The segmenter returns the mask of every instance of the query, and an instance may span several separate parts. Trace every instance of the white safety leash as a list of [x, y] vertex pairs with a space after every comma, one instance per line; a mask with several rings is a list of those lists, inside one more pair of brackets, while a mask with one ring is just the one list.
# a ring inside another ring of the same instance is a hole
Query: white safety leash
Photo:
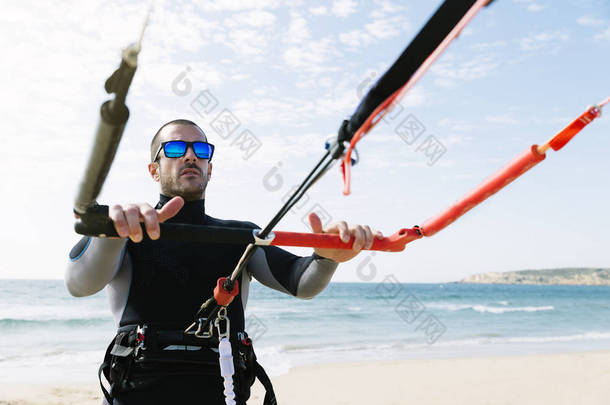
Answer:
[[227, 405], [235, 405], [235, 395], [233, 387], [233, 381], [234, 367], [231, 344], [229, 340], [225, 337], [221, 339], [219, 346], [219, 355], [220, 373], [224, 380], [223, 384], [224, 388], [225, 401]]

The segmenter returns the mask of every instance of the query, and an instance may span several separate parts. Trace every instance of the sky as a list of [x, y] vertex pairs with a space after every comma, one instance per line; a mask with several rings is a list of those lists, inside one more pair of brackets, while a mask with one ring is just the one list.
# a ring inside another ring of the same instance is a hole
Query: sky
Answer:
[[[150, 138], [163, 123], [179, 117], [196, 121], [216, 146], [213, 175], [206, 194], [206, 212], [214, 217], [248, 220], [264, 227], [292, 189], [324, 154], [324, 141], [335, 135], [342, 120], [352, 113], [366, 90], [398, 56], [439, 5], [435, 2], [364, 0], [307, 1], [243, 0], [239, 1], [156, 1], [145, 37], [136, 76], [127, 99], [131, 114], [116, 159], [98, 201], [104, 204], [158, 201], [158, 187], [147, 173]], [[610, 96], [610, 0], [498, 0], [480, 12], [390, 115], [359, 143], [360, 163], [352, 169], [352, 195], [342, 196], [339, 170], [335, 166], [280, 223], [276, 230], [304, 232], [310, 230], [303, 220], [311, 210], [321, 213], [326, 224], [344, 220], [351, 224], [367, 224], [387, 235], [420, 223], [440, 211], [532, 144], [545, 142], [590, 106]], [[122, 48], [137, 39], [149, 3], [141, 1], [66, 1], [56, 2], [13, 1], [3, 3], [0, 18], [0, 48], [5, 56], [0, 71], [2, 88], [0, 134], [5, 152], [0, 160], [3, 224], [0, 236], [0, 278], [62, 278], [70, 249], [79, 237], [73, 231], [72, 205], [92, 144], [102, 102], [108, 99], [102, 84], [118, 65]], [[550, 152], [543, 163], [436, 236], [411, 243], [402, 253], [364, 252], [338, 269], [334, 281], [381, 281], [390, 275], [402, 282], [447, 282], [480, 272], [567, 267], [610, 267], [607, 203], [610, 199], [610, 110], [558, 153]], [[417, 123], [421, 131], [407, 138], [400, 129], [404, 122]], [[428, 157], [422, 144], [434, 141], [444, 153]], [[228, 115], [240, 124], [227, 129], [214, 121]], [[288, 248], [305, 256], [312, 250]]]

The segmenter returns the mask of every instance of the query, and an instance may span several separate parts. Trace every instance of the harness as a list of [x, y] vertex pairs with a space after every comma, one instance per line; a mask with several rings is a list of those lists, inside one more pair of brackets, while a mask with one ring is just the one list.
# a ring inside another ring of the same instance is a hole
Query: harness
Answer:
[[[277, 402], [271, 381], [262, 366], [257, 362], [251, 340], [245, 331], [240, 331], [234, 338], [230, 337], [229, 321], [225, 311], [220, 312], [214, 323], [215, 327], [205, 331], [186, 332], [182, 329], [169, 330], [158, 325], [151, 324], [122, 326], [118, 329], [115, 337], [106, 350], [103, 362], [98, 371], [98, 377], [103, 394], [109, 404], [113, 404], [113, 398], [122, 393], [146, 389], [168, 376], [194, 375], [209, 376], [223, 376], [226, 405], [245, 404], [250, 395], [250, 387], [257, 378], [266, 390], [263, 405], [276, 405]], [[102, 374], [109, 383], [111, 389], [107, 390], [102, 381]]]

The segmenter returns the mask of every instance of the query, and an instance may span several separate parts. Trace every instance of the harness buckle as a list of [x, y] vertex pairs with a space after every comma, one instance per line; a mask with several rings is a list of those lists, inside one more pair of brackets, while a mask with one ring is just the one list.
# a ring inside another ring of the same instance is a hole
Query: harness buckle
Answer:
[[[200, 338], [208, 339], [212, 337], [213, 335], [213, 327], [212, 322], [208, 323], [208, 318], [199, 318], [198, 321], [198, 327], [195, 333], [194, 334], [195, 337]], [[208, 330], [204, 332], [204, 328], [208, 325]]]
[[[227, 316], [227, 309], [223, 305], [219, 311], [216, 320], [214, 321], [214, 325], [216, 328], [218, 333], [218, 337], [219, 341], [223, 338], [230, 339], [230, 322]], [[224, 323], [224, 332], [222, 327]]]
[[140, 350], [146, 350], [146, 335], [148, 327], [146, 325], [142, 326], [138, 325], [136, 329], [136, 345], [134, 349], [134, 355], [137, 356]]

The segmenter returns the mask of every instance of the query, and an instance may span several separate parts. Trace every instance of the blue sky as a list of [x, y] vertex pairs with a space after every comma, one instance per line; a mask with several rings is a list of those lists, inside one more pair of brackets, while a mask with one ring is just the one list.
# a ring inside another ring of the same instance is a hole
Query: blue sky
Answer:
[[[206, 206], [210, 216], [251, 220], [262, 226], [271, 218], [292, 186], [298, 183], [322, 155], [325, 138], [335, 135], [342, 119], [354, 111], [366, 79], [378, 76], [391, 64], [438, 6], [436, 2], [351, 1], [289, 2], [248, 0], [227, 2], [156, 1], [136, 76], [128, 98], [131, 117], [111, 173], [99, 199], [101, 203], [156, 202], [158, 190], [146, 173], [149, 140], [161, 123], [180, 117], [196, 120], [217, 146], [213, 179], [208, 188]], [[353, 169], [352, 196], [342, 197], [338, 168], [334, 168], [313, 188], [300, 206], [280, 223], [279, 230], [307, 231], [302, 219], [310, 209], [323, 209], [329, 219], [368, 224], [388, 234], [419, 223], [441, 210], [533, 143], [543, 143], [592, 104], [610, 96], [610, 1], [556, 1], [498, 0], [479, 14], [404, 100], [393, 118], [383, 122], [359, 144], [361, 163]], [[0, 277], [62, 278], [69, 248], [78, 239], [72, 232], [71, 207], [98, 120], [99, 105], [106, 99], [102, 83], [118, 64], [120, 49], [136, 38], [148, 3], [133, 1], [71, 1], [45, 5], [27, 1], [4, 5], [0, 21], [0, 43], [10, 61], [0, 66], [5, 96], [0, 104], [3, 145], [10, 151], [0, 162], [5, 220], [1, 241], [4, 259], [0, 269]], [[341, 266], [334, 280], [359, 281], [364, 268], [378, 280], [391, 273], [402, 282], [435, 282], [455, 280], [477, 272], [576, 266], [610, 266], [607, 207], [610, 164], [610, 119], [603, 115], [560, 152], [549, 154], [545, 162], [440, 234], [408, 245], [406, 252], [365, 254]], [[409, 114], [426, 127], [421, 139], [434, 136], [447, 150], [432, 167], [415, 142], [409, 146], [394, 130]], [[214, 130], [214, 119], [226, 109], [241, 123], [233, 134], [224, 134]], [[215, 107], [209, 114], [198, 114], [190, 104], [213, 96]], [[257, 150], [241, 151], [238, 138], [245, 131], [261, 145]], [[172, 84], [183, 71], [192, 88], [187, 92], [179, 80], [177, 93]], [[282, 183], [270, 185], [270, 173], [281, 175]], [[299, 254], [309, 254], [308, 249], [292, 249]]]

